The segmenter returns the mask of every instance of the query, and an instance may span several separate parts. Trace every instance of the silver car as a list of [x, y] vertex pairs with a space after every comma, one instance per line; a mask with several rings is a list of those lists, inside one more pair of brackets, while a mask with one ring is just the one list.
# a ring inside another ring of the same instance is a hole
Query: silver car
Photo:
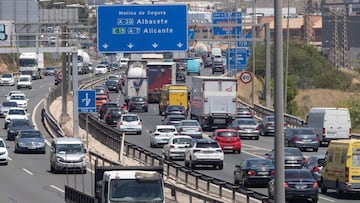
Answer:
[[10, 108], [14, 107], [18, 107], [17, 103], [15, 102], [5, 101], [1, 104], [3, 105], [0, 107], [0, 117], [5, 117]]
[[285, 145], [291, 147], [296, 147], [303, 151], [306, 149], [311, 149], [315, 152], [317, 152], [319, 148], [320, 144], [320, 139], [317, 134], [316, 134], [312, 128], [308, 128], [304, 127], [306, 128], [289, 128], [285, 130]]
[[15, 151], [16, 153], [23, 152], [38, 152], [44, 154], [46, 153], [46, 148], [45, 139], [42, 135], [40, 131], [36, 130], [23, 130], [18, 133], [18, 134], [15, 139]]
[[[306, 161], [305, 156], [304, 158], [303, 154], [298, 148], [294, 147], [285, 147], [284, 150], [284, 156], [285, 168], [290, 168], [301, 169], [304, 165]], [[265, 154], [266, 158], [271, 159], [275, 164], [275, 151], [274, 149], [270, 152]]]
[[203, 132], [201, 127], [197, 120], [181, 120], [179, 124], [177, 125], [177, 129], [180, 134], [185, 135], [191, 136], [191, 137], [196, 139], [200, 139], [202, 138], [202, 134]]
[[240, 137], [245, 137], [257, 140], [259, 139], [259, 129], [258, 125], [256, 121], [250, 118], [237, 118], [227, 127], [231, 129], [237, 130], [238, 133]]
[[153, 147], [161, 146], [167, 144], [171, 136], [178, 135], [178, 133], [176, 127], [172, 125], [157, 125], [154, 130], [151, 130], [150, 133], [151, 133], [150, 138], [150, 146]]
[[168, 143], [163, 146], [162, 154], [165, 159], [184, 159], [186, 149], [190, 148], [193, 141], [192, 137], [185, 135], [176, 135], [178, 136], [173, 136], [169, 139]]

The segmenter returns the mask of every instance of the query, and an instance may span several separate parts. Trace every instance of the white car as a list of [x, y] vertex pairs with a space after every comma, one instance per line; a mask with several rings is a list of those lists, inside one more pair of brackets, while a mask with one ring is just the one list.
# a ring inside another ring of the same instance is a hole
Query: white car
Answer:
[[5, 117], [5, 120], [4, 129], [7, 129], [7, 127], [11, 120], [16, 119], [29, 119], [28, 117], [30, 114], [26, 112], [26, 110], [22, 108], [18, 107], [14, 107], [9, 109]]
[[24, 88], [32, 89], [32, 76], [28, 75], [20, 75], [20, 76], [17, 83], [17, 89]]
[[198, 165], [212, 165], [214, 168], [223, 169], [224, 153], [221, 148], [218, 144], [216, 140], [215, 140], [207, 138], [203, 139], [194, 139], [194, 141], [192, 144], [191, 148], [187, 149], [185, 152], [185, 158], [184, 163], [186, 167], [189, 167], [193, 169]]
[[154, 130], [151, 130], [150, 133], [151, 133], [150, 138], [150, 146], [152, 147], [156, 147], [162, 145], [167, 144], [171, 136], [178, 135], [178, 133], [176, 127], [172, 125], [156, 125]]
[[166, 159], [171, 159], [169, 160], [176, 159], [184, 159], [186, 149], [190, 148], [192, 143], [193, 143], [193, 138], [189, 136], [183, 135], [181, 135], [171, 136], [167, 144], [164, 145], [162, 151], [163, 157]]
[[15, 84], [15, 79], [13, 74], [11, 73], [5, 73], [1, 75], [0, 81], [0, 85], [7, 85], [14, 86]]
[[9, 99], [8, 101], [13, 102], [15, 102], [19, 105], [17, 106], [20, 107], [26, 110], [27, 110], [27, 104], [28, 100], [26, 96], [24, 95], [26, 94], [12, 94]]
[[121, 58], [120, 61], [120, 68], [127, 68], [129, 60], [131, 59], [128, 58]]
[[8, 161], [9, 157], [8, 156], [8, 152], [7, 147], [5, 142], [1, 137], [0, 139], [0, 164], [8, 165]]
[[108, 71], [108, 69], [106, 65], [104, 64], [98, 64], [95, 68], [94, 72], [96, 75], [101, 74], [106, 74]]
[[120, 119], [118, 123], [118, 128], [121, 132], [128, 133], [134, 133], [140, 135], [142, 134], [142, 122], [140, 118], [137, 114], [122, 114]]
[[17, 90], [12, 90], [14, 91], [9, 91], [5, 96], [7, 101], [9, 101], [11, 95], [14, 94], [25, 94], [21, 91]]

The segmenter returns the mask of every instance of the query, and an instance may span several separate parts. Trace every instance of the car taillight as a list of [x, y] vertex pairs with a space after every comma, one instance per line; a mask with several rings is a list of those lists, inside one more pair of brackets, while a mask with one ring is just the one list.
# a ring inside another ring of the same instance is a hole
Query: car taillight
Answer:
[[208, 98], [204, 98], [204, 102], [208, 102]]
[[267, 123], [266, 126], [272, 126], [274, 124], [270, 123]]
[[180, 128], [179, 131], [183, 131], [183, 128]]
[[289, 186], [287, 182], [285, 182], [284, 185], [285, 188], [288, 188]]
[[217, 149], [216, 152], [220, 152], [221, 154], [222, 150], [218, 149]]
[[111, 118], [112, 117], [111, 114], [108, 114], [107, 116], [106, 114], [106, 118]]
[[304, 156], [301, 162], [301, 163], [303, 166], [306, 162], [306, 158]]
[[247, 175], [250, 176], [255, 176], [256, 175], [256, 171], [251, 170], [247, 172]]
[[193, 152], [194, 153], [200, 152], [202, 150], [196, 149], [194, 149]]
[[161, 135], [158, 133], [154, 133], [154, 137], [155, 136]]
[[271, 175], [269, 176], [275, 176], [275, 170], [271, 170], [269, 174]]
[[312, 170], [312, 172], [319, 172], [320, 171], [319, 167], [315, 166]]
[[175, 146], [173, 145], [168, 146], [171, 148], [175, 148]]
[[287, 128], [288, 126], [288, 124], [286, 123], [284, 123], [284, 127]]
[[237, 126], [237, 130], [241, 130], [241, 127], [239, 126]]
[[314, 182], [313, 184], [313, 188], [318, 188], [318, 186], [319, 186], [317, 182]]
[[349, 181], [349, 167], [345, 167], [345, 182], [348, 183]]
[[202, 129], [200, 128], [198, 128], [198, 132], [202, 132]]
[[294, 142], [299, 141], [299, 138], [295, 136], [293, 139]]

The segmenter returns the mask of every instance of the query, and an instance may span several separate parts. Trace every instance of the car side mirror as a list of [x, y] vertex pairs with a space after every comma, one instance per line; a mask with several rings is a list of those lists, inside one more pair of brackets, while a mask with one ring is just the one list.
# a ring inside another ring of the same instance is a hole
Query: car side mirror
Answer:
[[269, 153], [265, 153], [265, 157], [266, 156], [270, 157], [270, 154]]
[[84, 148], [83, 151], [83, 153], [87, 153], [87, 149]]
[[318, 166], [322, 167], [323, 166], [324, 166], [326, 162], [325, 159], [319, 159], [317, 162]]
[[236, 168], [241, 168], [241, 166], [239, 165], [235, 165]]

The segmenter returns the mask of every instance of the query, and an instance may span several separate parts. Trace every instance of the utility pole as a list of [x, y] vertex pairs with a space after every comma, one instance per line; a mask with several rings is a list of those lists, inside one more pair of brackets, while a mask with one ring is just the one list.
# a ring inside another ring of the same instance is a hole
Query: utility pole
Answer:
[[348, 47], [347, 30], [347, 26], [348, 18], [347, 20], [348, 8], [350, 6], [346, 5], [345, 6], [343, 9], [342, 15], [343, 19], [342, 26], [343, 26], [342, 41], [342, 48], [341, 46], [342, 52], [342, 67], [345, 68], [349, 68], [349, 64]]
[[333, 29], [332, 42], [332, 46], [331, 46], [333, 50], [332, 52], [333, 56], [333, 60], [334, 66], [335, 68], [339, 68], [339, 52], [338, 27], [338, 11], [337, 13], [338, 8], [336, 7], [330, 6], [330, 13], [333, 18]]
[[314, 41], [314, 34], [313, 23], [311, 22], [311, 18], [310, 18], [313, 12], [312, 0], [307, 0], [305, 4], [304, 24], [303, 28], [304, 36], [304, 41], [308, 44], [313, 41]]
[[[68, 78], [67, 73], [67, 55], [64, 51], [61, 56], [62, 64], [62, 84], [61, 82], [62, 88], [62, 111], [60, 120], [61, 122], [59, 123], [64, 124], [69, 118], [69, 116], [67, 106], [67, 95], [68, 91], [67, 78]], [[61, 46], [64, 47], [66, 46], [66, 33], [67, 29], [65, 24], [61, 28], [61, 36], [62, 40], [61, 42]]]

